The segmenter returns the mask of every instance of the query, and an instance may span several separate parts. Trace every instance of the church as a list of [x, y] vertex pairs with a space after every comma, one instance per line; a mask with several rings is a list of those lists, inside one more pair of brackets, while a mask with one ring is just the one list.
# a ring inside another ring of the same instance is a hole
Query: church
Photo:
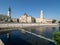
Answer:
[[8, 14], [7, 15], [5, 14], [0, 14], [0, 22], [10, 22], [11, 20], [11, 8], [8, 9]]
[[32, 16], [30, 16], [25, 13], [23, 15], [19, 17], [19, 22], [22, 23], [34, 23], [34, 19], [35, 20]]
[[45, 19], [44, 17], [43, 10], [41, 10], [40, 13], [40, 18], [36, 18], [36, 23], [52, 23], [52, 20], [50, 19]]

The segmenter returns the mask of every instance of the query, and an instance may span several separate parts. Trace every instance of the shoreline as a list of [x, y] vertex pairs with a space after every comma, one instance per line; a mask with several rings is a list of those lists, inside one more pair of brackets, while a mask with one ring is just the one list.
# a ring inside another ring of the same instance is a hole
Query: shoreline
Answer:
[[17, 28], [22, 28], [35, 27], [40, 27], [38, 26], [47, 27], [59, 27], [60, 24], [54, 23], [48, 24], [44, 24], [40, 23], [42, 24], [38, 23], [1, 23], [0, 25], [0, 29], [4, 29]]

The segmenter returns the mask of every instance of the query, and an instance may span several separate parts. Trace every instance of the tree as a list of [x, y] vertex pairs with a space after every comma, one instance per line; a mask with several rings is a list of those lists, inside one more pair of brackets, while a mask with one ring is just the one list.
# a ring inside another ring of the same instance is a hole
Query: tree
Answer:
[[17, 19], [17, 22], [19, 22], [19, 19]]
[[34, 23], [36, 23], [36, 20], [34, 18]]
[[57, 22], [60, 23], [60, 21]]
[[52, 20], [52, 23], [55, 23], [56, 21], [57, 20]]
[[12, 18], [10, 21], [11, 22], [13, 22]]
[[55, 32], [53, 36], [53, 39], [55, 43], [55, 45], [60, 45], [60, 32]]

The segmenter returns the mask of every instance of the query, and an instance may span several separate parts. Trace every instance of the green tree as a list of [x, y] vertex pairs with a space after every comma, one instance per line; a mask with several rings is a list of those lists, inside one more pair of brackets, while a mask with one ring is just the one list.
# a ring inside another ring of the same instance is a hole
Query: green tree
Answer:
[[57, 22], [60, 23], [60, 21]]
[[53, 39], [55, 43], [55, 45], [60, 45], [60, 32], [55, 32], [53, 36]]
[[52, 23], [55, 23], [56, 21], [57, 20], [52, 20]]
[[36, 20], [34, 18], [34, 23], [36, 23]]
[[11, 22], [13, 22], [12, 18], [10, 21]]

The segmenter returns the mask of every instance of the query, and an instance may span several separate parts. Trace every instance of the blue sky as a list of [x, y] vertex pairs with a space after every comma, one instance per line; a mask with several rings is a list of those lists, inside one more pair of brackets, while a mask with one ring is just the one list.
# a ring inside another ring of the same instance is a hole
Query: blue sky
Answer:
[[12, 17], [15, 18], [19, 18], [19, 16], [20, 16], [24, 13], [26, 12], [27, 14], [32, 16], [36, 18], [38, 18], [40, 15], [40, 10], [43, 10], [44, 12], [44, 18], [49, 19], [55, 19], [60, 20], [60, 0], [0, 0], [0, 14], [7, 14], [8, 8], [11, 7], [12, 13]]

